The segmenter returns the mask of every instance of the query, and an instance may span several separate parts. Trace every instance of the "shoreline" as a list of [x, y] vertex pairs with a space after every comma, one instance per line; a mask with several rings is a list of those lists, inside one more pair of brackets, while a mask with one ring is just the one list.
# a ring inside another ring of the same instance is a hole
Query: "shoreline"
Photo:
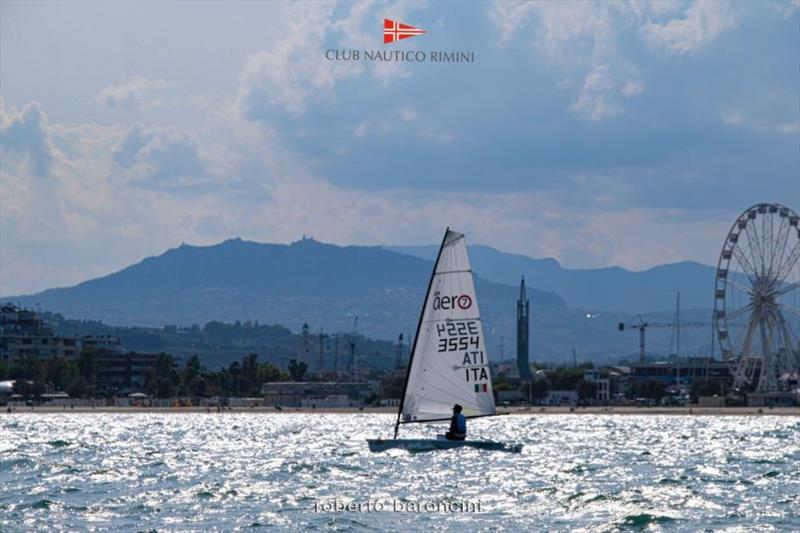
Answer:
[[[800, 416], [800, 406], [788, 407], [668, 407], [594, 406], [573, 408], [566, 406], [534, 406], [530, 408], [526, 407], [503, 408], [498, 412], [512, 416], [555, 415], [654, 415], [689, 416]], [[60, 406], [38, 406], [36, 407], [16, 407], [9, 413], [6, 408], [0, 408], [0, 415], [10, 415], [28, 413], [50, 414], [65, 413], [85, 414], [90, 413], [118, 414], [153, 413], [174, 414], [240, 414], [244, 413], [261, 414], [397, 414], [396, 407], [366, 407], [362, 408], [350, 407], [328, 408], [285, 407], [279, 410], [274, 407], [235, 407], [218, 410], [214, 408], [198, 407], [117, 407], [109, 406], [65, 408]]]

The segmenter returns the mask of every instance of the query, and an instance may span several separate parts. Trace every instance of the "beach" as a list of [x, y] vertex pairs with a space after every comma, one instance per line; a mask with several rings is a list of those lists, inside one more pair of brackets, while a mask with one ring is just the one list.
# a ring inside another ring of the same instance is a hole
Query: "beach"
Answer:
[[[524, 416], [541, 415], [664, 415], [689, 416], [800, 416], [800, 406], [788, 407], [662, 407], [612, 406], [594, 406], [580, 407], [558, 406], [545, 406], [519, 407], [515, 406], [498, 409], [498, 413], [503, 414]], [[221, 409], [202, 407], [124, 407], [104, 406], [90, 407], [37, 406], [33, 407], [14, 407], [10, 413], [3, 407], [0, 414], [29, 413], [118, 413], [122, 414], [141, 413], [162, 413], [166, 414], [199, 413], [219, 414], [226, 413], [253, 413], [296, 414], [300, 413], [349, 414], [397, 414], [397, 407], [329, 407], [323, 408], [262, 406], [254, 407], [225, 407]]]

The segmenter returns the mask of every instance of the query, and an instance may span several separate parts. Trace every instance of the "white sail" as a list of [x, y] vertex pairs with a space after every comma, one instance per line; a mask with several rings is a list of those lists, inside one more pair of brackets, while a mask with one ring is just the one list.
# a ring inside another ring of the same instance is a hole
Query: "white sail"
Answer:
[[491, 415], [496, 414], [488, 358], [470, 264], [468, 259], [464, 235], [448, 230], [438, 257], [417, 336], [414, 352], [411, 356], [408, 380], [402, 410], [403, 422], [447, 419], [451, 416], [454, 403], [463, 406], [463, 414], [468, 417]]

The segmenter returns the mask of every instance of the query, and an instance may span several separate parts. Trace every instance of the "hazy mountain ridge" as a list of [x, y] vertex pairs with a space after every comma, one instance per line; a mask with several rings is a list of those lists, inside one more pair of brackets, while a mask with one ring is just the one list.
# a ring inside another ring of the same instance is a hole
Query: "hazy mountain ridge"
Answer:
[[[684, 308], [713, 308], [713, 293], [715, 268], [691, 261], [661, 265], [642, 271], [631, 271], [618, 267], [610, 267], [594, 269], [568, 269], [552, 258], [535, 259], [527, 256], [503, 252], [488, 246], [479, 244], [469, 246], [470, 258], [474, 272], [486, 279], [499, 283], [514, 284], [519, 282], [520, 275], [525, 274], [528, 286], [555, 292], [565, 299], [569, 307], [593, 310], [601, 310], [635, 314], [675, 308], [677, 291], [681, 291], [681, 303]], [[387, 249], [427, 259], [435, 257], [437, 247], [433, 245], [420, 246], [388, 246]]]
[[[180, 246], [103, 277], [68, 288], [50, 289], [36, 294], [1, 299], [60, 313], [67, 317], [101, 321], [114, 326], [163, 327], [166, 323], [186, 326], [214, 321], [230, 322], [256, 320], [263, 324], [280, 324], [296, 332], [307, 322], [313, 332], [350, 332], [358, 315], [358, 332], [374, 339], [394, 340], [400, 332], [413, 337], [433, 261], [381, 247], [337, 246], [306, 239], [287, 245], [258, 243], [234, 239], [210, 246]], [[636, 334], [617, 332], [616, 321], [631, 321], [635, 312], [605, 311], [599, 304], [582, 307], [603, 310], [588, 316], [585, 310], [569, 309], [560, 295], [535, 289], [536, 282], [548, 279], [542, 272], [555, 277], [573, 274], [550, 259], [538, 260], [501, 252], [481, 245], [471, 247], [470, 255], [491, 358], [515, 358], [516, 304], [519, 276], [524, 273], [530, 282], [528, 292], [531, 302], [531, 359], [548, 360], [571, 358], [574, 347], [580, 358], [618, 359], [620, 355], [635, 354], [638, 348]], [[682, 334], [683, 353], [698, 353], [708, 344], [709, 336], [705, 330], [688, 330]], [[648, 351], [667, 353], [670, 349], [670, 331], [663, 329], [648, 332]], [[662, 306], [669, 310], [674, 304], [674, 290], [664, 284]], [[704, 320], [707, 316], [704, 310], [683, 313], [687, 320]], [[482, 274], [510, 280], [508, 285], [485, 280]], [[609, 307], [622, 308], [621, 297], [607, 302]], [[594, 288], [600, 293], [622, 289], [603, 286]], [[670, 310], [658, 314], [659, 321], [670, 320]], [[628, 273], [622, 269], [603, 269], [618, 273], [624, 278]], [[682, 294], [683, 302], [692, 297]]]
[[[305, 321], [314, 328], [352, 330], [355, 315], [359, 316], [359, 327], [365, 334], [378, 338], [394, 338], [400, 332], [413, 333], [424, 292], [432, 266], [430, 261], [376, 247], [347, 246], [341, 247], [306, 239], [287, 245], [258, 243], [233, 239], [211, 246], [180, 246], [111, 274], [67, 288], [49, 289], [36, 294], [3, 299], [62, 313], [69, 317], [100, 320], [117, 325], [161, 326], [165, 324], [202, 324], [212, 320], [230, 321], [252, 319], [267, 323], [283, 324], [296, 331]], [[513, 306], [517, 293], [516, 288], [475, 278], [483, 312], [490, 315], [497, 306]], [[565, 302], [556, 294], [532, 290], [540, 305], [550, 308], [565, 308]]]

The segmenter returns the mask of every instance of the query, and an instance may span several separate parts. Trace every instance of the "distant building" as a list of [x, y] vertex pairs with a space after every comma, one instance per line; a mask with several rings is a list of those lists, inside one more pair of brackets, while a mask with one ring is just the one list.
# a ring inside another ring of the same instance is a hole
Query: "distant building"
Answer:
[[380, 400], [379, 405], [383, 407], [399, 407], [401, 400], [398, 398], [387, 398], [389, 399], [384, 399]]
[[516, 389], [514, 390], [496, 390], [496, 401], [499, 403], [518, 403], [522, 401], [523, 397], [521, 391]]
[[722, 396], [715, 395], [713, 396], [699, 396], [697, 403], [698, 407], [703, 407], [718, 408], [726, 406], [726, 399]]
[[81, 349], [89, 348], [100, 351], [115, 352], [122, 352], [123, 348], [118, 337], [109, 335], [101, 335], [97, 336], [93, 335], [88, 335], [80, 338], [80, 345]]
[[62, 337], [56, 336], [49, 325], [32, 310], [23, 309], [10, 304], [5, 304], [0, 307], [0, 361], [8, 363], [19, 357], [34, 356], [44, 358], [58, 356], [70, 358], [76, 358], [80, 350], [77, 340], [73, 337]]
[[549, 391], [545, 402], [549, 405], [561, 405], [568, 404], [575, 405], [578, 401], [578, 395], [576, 390], [554, 390], [553, 391]]
[[602, 403], [609, 403], [611, 396], [611, 381], [608, 379], [600, 379], [595, 381], [597, 388], [595, 394], [595, 400]]
[[747, 405], [753, 407], [765, 407], [782, 406], [786, 407], [800, 405], [800, 396], [796, 392], [784, 391], [779, 392], [761, 393], [750, 393], [747, 397]]
[[532, 377], [529, 360], [529, 301], [527, 296], [524, 275], [521, 280], [520, 293], [517, 303], [517, 365], [520, 379], [526, 381], [530, 381]]
[[695, 380], [708, 380], [723, 383], [728, 386], [732, 386], [733, 378], [728, 363], [708, 358], [691, 358], [686, 360], [638, 364], [631, 366], [628, 376], [630, 381], [654, 380], [663, 382], [667, 385], [690, 385]]
[[327, 397], [343, 396], [354, 405], [361, 405], [378, 390], [378, 384], [367, 382], [271, 382], [262, 384], [261, 391], [264, 397], [266, 405], [277, 405], [291, 407], [299, 407], [304, 405], [303, 401], [320, 402], [316, 405], [323, 405]]
[[584, 381], [594, 383], [596, 387], [595, 397], [595, 401], [602, 403], [608, 403], [611, 396], [611, 380], [607, 378], [603, 378], [599, 372], [592, 370], [584, 373]]
[[98, 391], [120, 393], [139, 392], [145, 387], [148, 377], [155, 371], [159, 355], [132, 352], [124, 353], [101, 351], [94, 355], [95, 373], [95, 381]]
[[346, 395], [330, 395], [325, 397], [314, 397], [301, 399], [301, 407], [312, 408], [328, 408], [351, 407], [361, 404]]
[[312, 368], [311, 351], [311, 346], [310, 329], [308, 324], [304, 323], [301, 330], [301, 335], [298, 342], [297, 357], [297, 362], [305, 362], [310, 370]]

